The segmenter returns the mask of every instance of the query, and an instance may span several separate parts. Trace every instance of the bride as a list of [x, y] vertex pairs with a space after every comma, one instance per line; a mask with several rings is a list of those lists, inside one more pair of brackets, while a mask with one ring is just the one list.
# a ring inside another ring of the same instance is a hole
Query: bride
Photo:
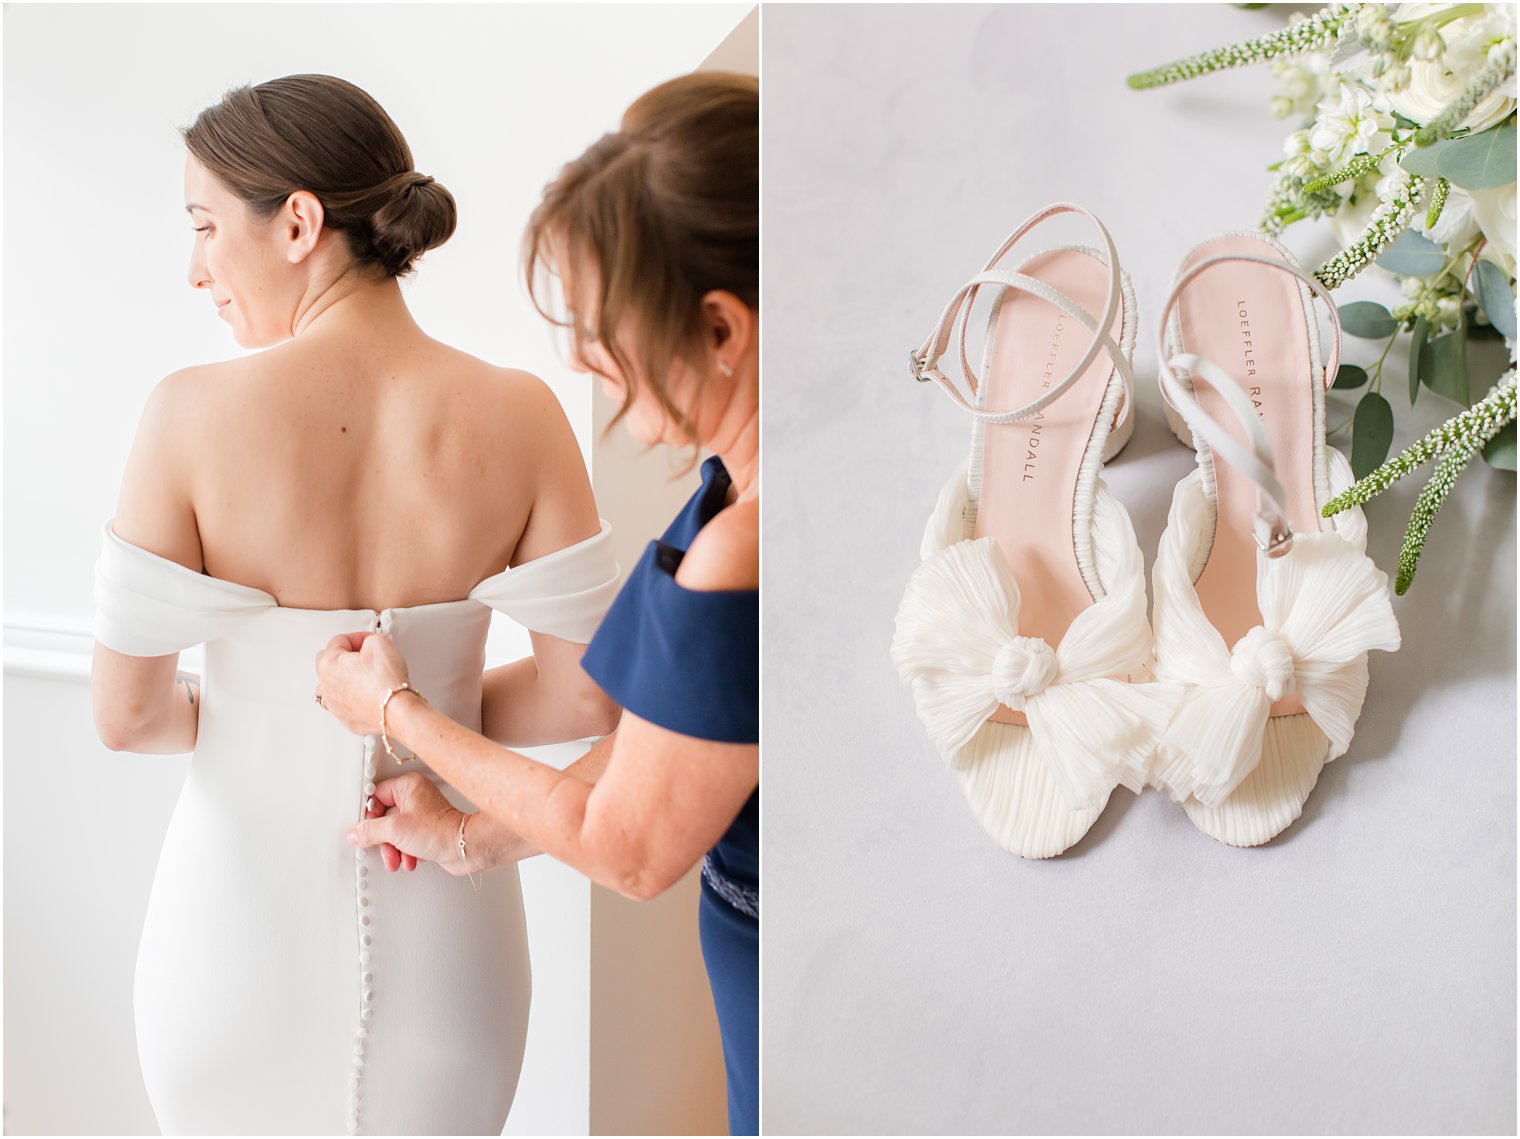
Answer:
[[[364, 816], [376, 782], [421, 767], [388, 741], [353, 737], [312, 701], [311, 659], [333, 635], [359, 627], [386, 632], [405, 649], [417, 687], [441, 710], [507, 744], [531, 745], [607, 733], [618, 713], [578, 663], [615, 590], [617, 574], [574, 435], [556, 399], [535, 376], [486, 364], [429, 338], [410, 317], [397, 282], [423, 253], [448, 239], [456, 223], [453, 197], [414, 168], [408, 144], [382, 108], [358, 87], [329, 76], [303, 74], [231, 91], [186, 129], [185, 207], [195, 236], [188, 275], [241, 345], [266, 351], [169, 375], [148, 398], [97, 567], [93, 701], [98, 734], [113, 750], [195, 754], [162, 848], [139, 950], [133, 995], [140, 1064], [163, 1133], [378, 1133], [499, 1134], [509, 1111], [522, 1058], [531, 985], [518, 875], [493, 873], [478, 886], [431, 865], [398, 878], [378, 872], [380, 852], [348, 847], [343, 831]], [[533, 656], [483, 678], [484, 643], [493, 607], [531, 629]], [[206, 642], [204, 677], [177, 673], [179, 651]], [[470, 810], [461, 794], [438, 783], [451, 802]]]

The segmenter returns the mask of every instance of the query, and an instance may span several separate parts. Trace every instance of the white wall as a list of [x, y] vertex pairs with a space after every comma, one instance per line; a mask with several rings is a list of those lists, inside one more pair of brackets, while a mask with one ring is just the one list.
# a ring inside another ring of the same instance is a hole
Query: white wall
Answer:
[[[191, 242], [181, 194], [182, 149], [175, 131], [228, 87], [304, 70], [337, 73], [376, 95], [407, 135], [419, 168], [447, 186], [459, 201], [460, 227], [449, 244], [427, 256], [406, 296], [432, 335], [489, 360], [537, 371], [559, 394], [601, 486], [610, 476], [594, 446], [590, 385], [567, 370], [517, 282], [518, 242], [526, 216], [557, 167], [610, 127], [636, 94], [701, 62], [748, 8], [721, 5], [8, 6], [5, 10], [5, 791], [5, 1128], [10, 1133], [152, 1133], [155, 1128], [137, 1069], [130, 1008], [130, 974], [158, 847], [188, 761], [106, 753], [89, 727], [87, 674], [91, 576], [100, 523], [113, 512], [117, 483], [145, 394], [168, 371], [239, 352], [183, 278]], [[569, 869], [541, 858], [523, 868], [536, 986], [527, 1057], [508, 1133], [585, 1133], [592, 1119], [591, 887]], [[493, 632], [493, 661], [519, 654], [526, 640], [514, 629]], [[620, 518], [621, 507], [603, 509], [619, 531], [648, 533], [643, 518]], [[630, 1124], [598, 1111], [598, 1127], [624, 1131]]]

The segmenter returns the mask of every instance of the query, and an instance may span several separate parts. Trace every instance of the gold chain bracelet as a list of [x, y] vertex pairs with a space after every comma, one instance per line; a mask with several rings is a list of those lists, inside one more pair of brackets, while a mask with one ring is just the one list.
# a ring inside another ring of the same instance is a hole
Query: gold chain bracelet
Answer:
[[403, 682], [390, 689], [382, 700], [380, 707], [380, 715], [381, 737], [386, 752], [396, 763], [404, 763], [418, 758], [415, 752], [406, 756], [398, 755], [394, 749], [389, 738], [386, 720], [386, 711], [391, 698], [399, 692], [408, 691], [415, 695], [426, 704], [426, 698], [408, 682]]

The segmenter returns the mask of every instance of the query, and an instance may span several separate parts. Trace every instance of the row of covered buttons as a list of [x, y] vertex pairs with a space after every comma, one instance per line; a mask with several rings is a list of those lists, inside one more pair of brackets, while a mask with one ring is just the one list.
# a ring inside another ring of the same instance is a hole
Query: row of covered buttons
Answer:
[[[348, 1134], [357, 1134], [360, 1120], [362, 1074], [365, 1066], [370, 1023], [373, 1014], [372, 923], [367, 881], [369, 873], [365, 847], [356, 847], [354, 852], [356, 865], [355, 887], [358, 910], [358, 959], [361, 976], [360, 1023], [356, 1030], [349, 1087]], [[366, 818], [375, 789], [376, 765], [375, 759], [376, 740], [371, 736], [364, 739], [363, 798]], [[375, 623], [376, 632], [382, 630], [383, 623], [378, 617]]]

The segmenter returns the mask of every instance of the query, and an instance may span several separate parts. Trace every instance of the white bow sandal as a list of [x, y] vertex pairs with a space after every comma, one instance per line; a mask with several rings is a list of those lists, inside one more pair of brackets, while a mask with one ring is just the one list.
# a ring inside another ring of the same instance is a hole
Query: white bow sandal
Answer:
[[[1133, 291], [1103, 224], [1081, 207], [1057, 203], [1032, 216], [1003, 243], [981, 272], [956, 293], [927, 340], [911, 355], [914, 378], [938, 383], [973, 418], [971, 455], [944, 487], [924, 533], [922, 557], [900, 604], [891, 655], [937, 750], [956, 772], [976, 817], [997, 844], [1026, 858], [1058, 855], [1087, 833], [1119, 783], [1138, 793], [1146, 781], [1149, 758], [1172, 707], [1126, 679], [1142, 673], [1151, 650], [1141, 557], [1128, 515], [1098, 477], [1101, 464], [1118, 452], [1130, 435], [1131, 359], [1137, 324]], [[1067, 246], [1037, 252], [1011, 272], [994, 268], [1027, 231], [1059, 213], [1079, 213], [1097, 228], [1104, 249]], [[964, 345], [973, 302], [982, 288], [994, 290], [980, 378], [969, 366]], [[971, 400], [937, 368], [958, 322], [961, 360]]]
[[[1353, 481], [1348, 461], [1324, 440], [1325, 391], [1337, 371], [1340, 331], [1334, 303], [1320, 283], [1300, 269], [1283, 246], [1259, 233], [1229, 233], [1199, 245], [1184, 260], [1162, 313], [1158, 342], [1159, 378], [1174, 433], [1197, 450], [1198, 467], [1177, 486], [1153, 572], [1156, 680], [1183, 685], [1177, 709], [1156, 753], [1152, 782], [1166, 789], [1205, 834], [1233, 846], [1265, 843], [1297, 819], [1323, 765], [1347, 751], [1366, 691], [1368, 650], [1394, 651], [1401, 644], [1384, 574], [1366, 557], [1366, 519], [1355, 507], [1323, 522], [1321, 506]], [[1333, 333], [1328, 365], [1321, 367], [1314, 296], [1328, 307]]]

